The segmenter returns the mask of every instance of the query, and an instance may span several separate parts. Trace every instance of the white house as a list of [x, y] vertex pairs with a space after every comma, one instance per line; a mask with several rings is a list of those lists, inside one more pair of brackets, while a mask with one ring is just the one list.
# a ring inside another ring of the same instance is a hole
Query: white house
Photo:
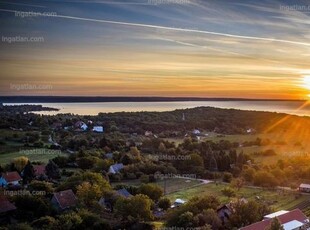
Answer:
[[103, 126], [94, 126], [92, 130], [93, 132], [97, 132], [102, 133], [104, 130]]
[[85, 131], [89, 128], [88, 127], [83, 121], [79, 121], [75, 123], [75, 127], [78, 128], [83, 129], [81, 130]]
[[195, 135], [200, 135], [202, 133], [197, 129], [195, 129], [191, 132]]
[[285, 210], [281, 210], [276, 212], [275, 212], [264, 216], [264, 220], [269, 219], [271, 219], [287, 213], [290, 212]]
[[153, 135], [152, 131], [145, 131], [145, 136], [148, 137], [153, 136]]
[[186, 201], [182, 199], [178, 198], [179, 199], [176, 199], [174, 203], [171, 207], [172, 208], [178, 207], [186, 203]]
[[85, 131], [89, 128], [88, 127], [84, 122], [83, 126], [82, 124], [80, 128]]
[[111, 165], [108, 172], [113, 174], [117, 174], [116, 173], [120, 172], [120, 170], [124, 168], [124, 166], [121, 162], [120, 164], [117, 164]]
[[310, 191], [310, 184], [300, 184], [299, 189], [300, 192], [305, 192], [309, 193]]

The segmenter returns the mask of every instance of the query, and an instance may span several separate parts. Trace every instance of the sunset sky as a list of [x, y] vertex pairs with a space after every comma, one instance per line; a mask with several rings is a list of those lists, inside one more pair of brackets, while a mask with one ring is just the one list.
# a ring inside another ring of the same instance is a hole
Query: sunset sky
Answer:
[[[119, 0], [115, 1], [87, 0], [44, 0], [0, 1], [0, 30], [1, 34], [0, 51], [0, 95], [70, 95], [93, 96], [150, 96], [215, 97], [305, 99], [310, 92], [310, 1], [296, 0], [292, 1], [200, 0]], [[21, 17], [16, 11], [47, 13], [54, 16]], [[44, 38], [37, 42], [12, 42], [16, 36], [31, 38]], [[37, 87], [37, 89], [19, 87], [26, 84]]]

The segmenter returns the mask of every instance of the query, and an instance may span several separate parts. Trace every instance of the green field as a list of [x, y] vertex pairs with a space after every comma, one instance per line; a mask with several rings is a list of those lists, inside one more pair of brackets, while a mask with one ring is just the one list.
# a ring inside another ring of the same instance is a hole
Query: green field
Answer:
[[60, 156], [64, 156], [68, 155], [64, 153], [59, 151], [60, 150], [54, 150], [41, 148], [39, 149], [35, 149], [23, 150], [21, 151], [8, 153], [0, 154], [0, 164], [6, 164], [11, 162], [14, 158], [18, 157], [23, 156], [27, 157], [30, 161], [40, 161], [45, 163], [49, 161], [48, 160], [56, 157], [60, 155]]
[[[279, 191], [273, 191], [262, 189], [245, 187], [240, 189], [237, 193], [237, 197], [239, 198], [254, 199], [258, 201], [263, 202], [267, 204], [272, 207], [275, 211], [284, 209], [285, 210], [289, 210], [296, 207], [299, 204], [309, 200], [310, 196], [304, 195], [297, 196], [296, 193], [285, 191], [287, 192]], [[228, 185], [220, 184], [216, 185], [215, 183], [211, 183], [192, 188], [183, 190], [166, 195], [173, 201], [178, 198], [182, 199], [187, 200], [195, 196], [212, 195], [218, 197], [221, 203], [228, 203], [233, 198], [229, 198], [225, 196], [220, 191]]]
[[[198, 180], [190, 180], [178, 178], [168, 178], [170, 179], [160, 180], [159, 180], [156, 182], [155, 183], [162, 187], [166, 195], [167, 194], [174, 193], [174, 192], [186, 189], [197, 186], [198, 185], [202, 183]], [[111, 183], [113, 187], [114, 186], [121, 184], [134, 186], [138, 186], [142, 184], [140, 181], [141, 180], [132, 180], [128, 181], [116, 182]]]
[[[249, 134], [231, 135], [218, 135], [214, 133], [207, 133], [210, 135], [201, 137], [200, 141], [208, 141], [219, 142], [222, 140], [226, 140], [232, 142], [237, 142], [240, 144], [246, 141], [254, 141], [258, 138], [265, 140], [270, 140], [271, 142], [270, 144], [261, 146], [242, 146], [237, 148], [237, 152], [243, 152], [252, 156], [254, 160], [258, 163], [264, 163], [271, 164], [275, 163], [280, 159], [284, 157], [289, 157], [294, 156], [303, 155], [309, 152], [310, 154], [310, 147], [309, 143], [300, 138], [283, 133], [275, 133], [255, 134], [247, 135]], [[273, 149], [277, 155], [273, 156], [260, 156], [253, 154], [256, 152], [262, 152], [269, 149]], [[183, 142], [184, 138], [166, 138], [167, 141], [173, 142], [177, 145]], [[279, 142], [284, 142], [280, 145]], [[295, 143], [299, 143], [298, 145]]]

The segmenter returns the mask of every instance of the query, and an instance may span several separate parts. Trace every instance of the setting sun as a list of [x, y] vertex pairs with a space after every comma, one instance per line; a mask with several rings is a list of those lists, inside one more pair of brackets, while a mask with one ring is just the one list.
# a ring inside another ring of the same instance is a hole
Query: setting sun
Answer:
[[310, 90], [310, 75], [306, 75], [308, 76], [304, 76], [303, 80], [304, 84], [304, 87]]

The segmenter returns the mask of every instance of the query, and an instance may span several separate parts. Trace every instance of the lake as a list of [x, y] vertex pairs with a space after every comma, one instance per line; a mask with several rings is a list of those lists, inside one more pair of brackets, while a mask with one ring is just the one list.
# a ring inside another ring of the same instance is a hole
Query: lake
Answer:
[[[33, 104], [39, 104], [45, 107], [51, 107], [61, 109], [58, 111], [47, 111], [35, 112], [39, 114], [50, 115], [61, 113], [70, 113], [82, 115], [96, 115], [101, 112], [105, 113], [112, 112], [120, 112], [124, 111], [126, 112], [149, 111], [170, 111], [180, 109], [192, 108], [202, 106], [208, 106], [227, 109], [229, 108], [245, 110], [265, 111], [292, 114], [303, 116], [310, 116], [310, 103], [303, 101], [183, 101], [185, 102], [179, 101], [175, 102], [109, 102], [75, 103], [30, 103]], [[5, 103], [5, 105], [15, 105], [12, 103]]]

